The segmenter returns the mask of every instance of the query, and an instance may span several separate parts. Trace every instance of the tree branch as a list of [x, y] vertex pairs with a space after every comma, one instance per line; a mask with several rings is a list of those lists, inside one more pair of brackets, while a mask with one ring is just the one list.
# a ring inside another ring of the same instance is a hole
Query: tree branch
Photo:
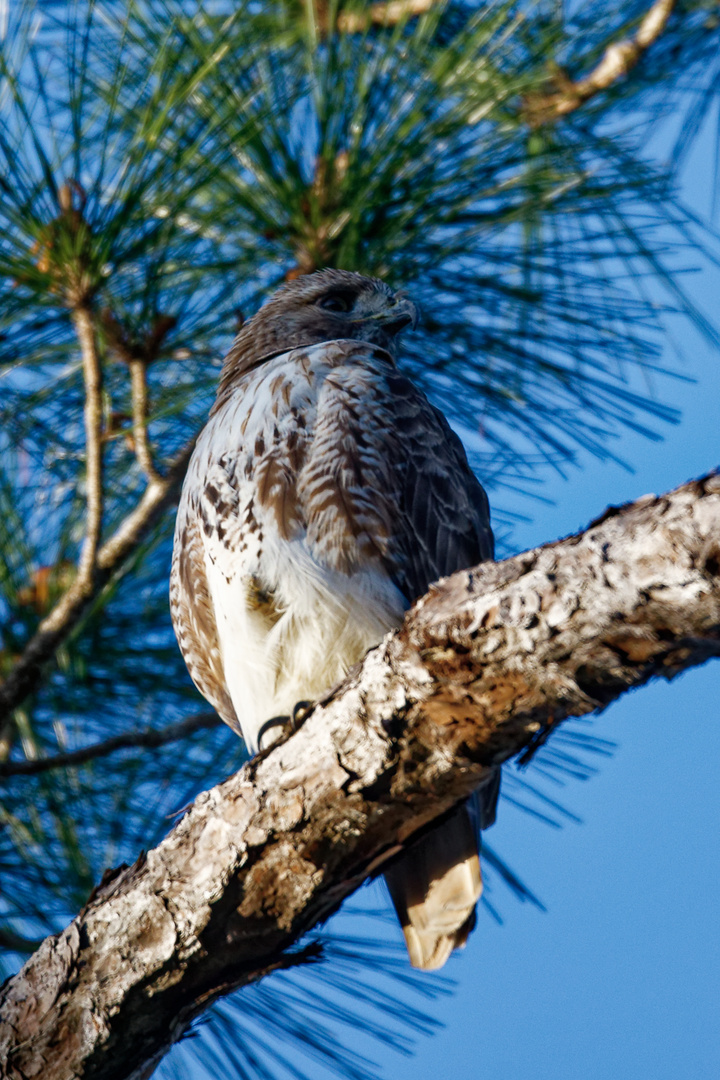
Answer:
[[133, 439], [136, 458], [141, 469], [149, 482], [156, 482], [162, 479], [155, 466], [148, 438], [147, 422], [148, 408], [147, 381], [147, 363], [144, 359], [134, 358], [129, 361], [133, 424]]
[[[86, 490], [85, 531], [76, 573], [72, 582], [41, 627], [49, 622], [48, 632], [53, 625], [63, 625], [71, 619], [73, 610], [84, 607], [93, 593], [98, 549], [101, 539], [104, 503], [102, 429], [102, 368], [98, 352], [94, 322], [92, 312], [83, 299], [72, 307], [71, 317], [81, 350], [85, 397], [83, 414], [85, 434]], [[32, 681], [20, 696], [16, 696], [4, 712], [0, 705], [0, 736], [4, 742], [3, 757], [8, 753], [13, 741], [12, 712], [27, 695], [32, 685]], [[21, 673], [26, 656], [36, 638], [36, 634], [0, 689], [0, 699], [16, 673]], [[65, 202], [71, 197], [67, 189], [63, 189]]]
[[84, 409], [86, 476], [86, 510], [85, 535], [81, 551], [76, 579], [67, 594], [80, 593], [91, 589], [96, 563], [96, 557], [101, 537], [104, 499], [103, 484], [102, 435], [102, 369], [98, 352], [92, 313], [85, 304], [80, 304], [72, 311], [72, 319], [81, 348], [85, 393]]
[[676, 0], [657, 0], [646, 13], [634, 37], [609, 45], [600, 61], [587, 77], [574, 82], [558, 71], [553, 78], [559, 88], [554, 92], [542, 95], [534, 95], [525, 100], [525, 112], [530, 123], [534, 126], [550, 123], [573, 112], [593, 97], [609, 88], [633, 69], [651, 45], [661, 36], [676, 5]]
[[220, 716], [211, 712], [203, 712], [162, 728], [142, 731], [128, 732], [77, 750], [58, 754], [51, 757], [32, 760], [5, 762], [0, 762], [0, 777], [34, 775], [56, 769], [80, 765], [101, 757], [107, 756], [121, 749], [132, 748], [154, 749], [175, 741], [181, 740], [198, 731], [215, 728], [221, 724]]
[[182, 483], [194, 445], [194, 438], [183, 449], [171, 464], [165, 477], [149, 484], [138, 503], [96, 553], [96, 569], [91, 588], [76, 588], [77, 579], [42, 622], [0, 688], [0, 725], [34, 688], [43, 666], [70, 634], [94, 599], [116, 571], [139, 544], [165, 508], [176, 496]]
[[257, 979], [294, 943], [421, 830], [486, 780], [489, 766], [533, 749], [562, 719], [601, 709], [628, 689], [656, 677], [667, 678], [720, 653], [720, 476], [714, 474], [660, 498], [649, 496], [623, 508], [612, 508], [584, 533], [507, 560], [459, 573], [437, 585], [411, 609], [402, 627], [367, 655], [341, 686], [317, 704], [300, 731], [200, 798], [161, 844], [133, 866], [110, 874], [67, 930], [45, 942], [0, 995], [0, 1063], [8, 1080], [42, 1075], [45, 1080], [109, 1080], [145, 1076], [191, 1021], [220, 995]]
[[148, 405], [147, 382], [147, 367], [157, 359], [161, 347], [167, 335], [177, 325], [177, 317], [161, 313], [157, 314], [144, 340], [134, 340], [114, 314], [110, 307], [104, 307], [99, 315], [110, 348], [121, 362], [127, 365], [130, 373], [134, 452], [139, 465], [149, 482], [155, 482], [161, 479], [161, 475], [155, 467], [148, 437], [147, 427]]
[[0, 947], [9, 951], [27, 954], [35, 951], [42, 942], [42, 939], [31, 939], [23, 936], [6, 927], [0, 927]]

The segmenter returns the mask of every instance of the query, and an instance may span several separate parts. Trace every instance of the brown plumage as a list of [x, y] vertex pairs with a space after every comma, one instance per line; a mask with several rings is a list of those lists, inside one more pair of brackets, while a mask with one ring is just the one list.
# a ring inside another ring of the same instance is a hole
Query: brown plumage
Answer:
[[[316, 698], [400, 621], [409, 604], [440, 577], [493, 556], [487, 497], [469, 467], [463, 447], [439, 411], [394, 365], [397, 333], [416, 320], [416, 308], [381, 281], [344, 271], [327, 270], [295, 280], [278, 291], [241, 330], [225, 361], [216, 400], [189, 467], [178, 513], [171, 585], [171, 608], [179, 644], [196, 685], [253, 751], [272, 740], [265, 721], [291, 712], [297, 700]], [[492, 821], [498, 785], [490, 782], [471, 806], [463, 806], [411, 848], [386, 875], [414, 966], [439, 967], [470, 932], [481, 887], [478, 828]]]

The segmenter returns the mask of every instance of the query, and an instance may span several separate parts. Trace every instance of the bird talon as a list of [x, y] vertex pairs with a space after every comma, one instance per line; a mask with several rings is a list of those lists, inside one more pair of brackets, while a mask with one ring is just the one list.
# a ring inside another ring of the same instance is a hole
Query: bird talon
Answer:
[[260, 751], [266, 750], [285, 737], [294, 730], [293, 723], [293, 719], [288, 716], [284, 715], [268, 719], [261, 727], [257, 736], [257, 744]]
[[312, 710], [313, 702], [304, 700], [297, 703], [294, 707], [290, 723], [292, 731], [297, 731], [305, 721]]

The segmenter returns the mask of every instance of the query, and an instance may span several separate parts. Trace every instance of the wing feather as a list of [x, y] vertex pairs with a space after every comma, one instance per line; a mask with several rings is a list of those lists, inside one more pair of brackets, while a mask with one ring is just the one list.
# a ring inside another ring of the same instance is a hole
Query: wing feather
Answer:
[[[409, 603], [427, 591], [431, 581], [493, 557], [494, 547], [487, 496], [471, 470], [462, 444], [443, 416], [411, 382], [396, 371], [389, 358], [370, 347], [363, 357], [356, 346], [352, 351], [355, 363], [340, 369], [328, 384], [323, 408], [319, 410], [314, 447], [339, 452], [330, 471], [331, 483], [339, 489], [333, 503], [355, 541], [354, 552], [363, 551], [363, 536], [368, 536], [367, 555], [378, 560]], [[501, 771], [493, 769], [483, 787], [441, 825], [426, 834], [385, 874], [414, 966], [429, 970], [442, 966], [453, 949], [463, 945], [475, 921], [475, 908], [482, 889], [479, 826], [493, 821]], [[319, 526], [314, 542], [320, 551], [325, 533]], [[311, 523], [314, 509], [312, 497], [306, 508]], [[316, 515], [327, 528], [327, 513]]]
[[[445, 419], [420, 390], [397, 371], [387, 353], [363, 343], [347, 342], [345, 363], [334, 371], [322, 389], [313, 441], [308, 460], [303, 506], [307, 523], [308, 542], [321, 561], [343, 556], [338, 566], [351, 573], [358, 555], [378, 558], [409, 603], [425, 592], [433, 580], [493, 557], [494, 550], [487, 496], [470, 467], [462, 444]], [[344, 542], [354, 555], [341, 551]]]
[[170, 605], [173, 624], [180, 648], [193, 681], [205, 698], [213, 705], [224, 721], [241, 735], [241, 729], [227, 689], [214, 611], [207, 578], [204, 543], [201, 533], [201, 518], [190, 501], [181, 504], [177, 521], [170, 582]]

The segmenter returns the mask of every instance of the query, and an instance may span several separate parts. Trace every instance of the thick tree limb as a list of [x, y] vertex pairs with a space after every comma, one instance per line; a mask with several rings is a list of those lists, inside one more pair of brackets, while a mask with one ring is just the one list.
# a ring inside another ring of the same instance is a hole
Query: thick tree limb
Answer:
[[610, 87], [634, 68], [648, 49], [661, 36], [676, 5], [676, 0], [655, 0], [643, 18], [634, 37], [611, 44], [605, 51], [601, 60], [586, 78], [573, 81], [558, 72], [555, 77], [557, 88], [554, 92], [529, 98], [525, 103], [525, 111], [528, 119], [534, 126], [549, 123], [573, 112], [590, 99]]
[[176, 723], [160, 728], [141, 731], [130, 731], [88, 746], [55, 755], [51, 757], [20, 761], [0, 762], [0, 777], [34, 775], [60, 768], [74, 767], [128, 748], [154, 749], [184, 739], [198, 731], [211, 729], [220, 725], [221, 721], [216, 713], [208, 711], [194, 715]]
[[42, 622], [4, 682], [0, 686], [0, 725], [35, 687], [43, 666], [52, 656], [61, 643], [65, 641], [84, 614], [89, 605], [107, 583], [112, 575], [133, 552], [166, 507], [178, 494], [194, 445], [194, 438], [183, 449], [173, 461], [164, 478], [149, 484], [135, 508], [128, 514], [115, 531], [97, 550], [92, 583], [78, 584], [79, 576]]
[[628, 689], [656, 677], [668, 677], [720, 653], [720, 476], [713, 475], [660, 498], [649, 496], [622, 509], [613, 508], [581, 534], [499, 563], [456, 574], [433, 588], [409, 613], [402, 627], [365, 658], [344, 684], [319, 703], [299, 732], [200, 798], [157, 849], [107, 878], [66, 931], [46, 941], [1, 994], [0, 1064], [9, 1080], [112, 1079], [145, 1077], [187, 1024], [221, 994], [256, 979], [416, 833], [484, 781], [488, 766], [534, 747], [560, 720], [602, 708]]

